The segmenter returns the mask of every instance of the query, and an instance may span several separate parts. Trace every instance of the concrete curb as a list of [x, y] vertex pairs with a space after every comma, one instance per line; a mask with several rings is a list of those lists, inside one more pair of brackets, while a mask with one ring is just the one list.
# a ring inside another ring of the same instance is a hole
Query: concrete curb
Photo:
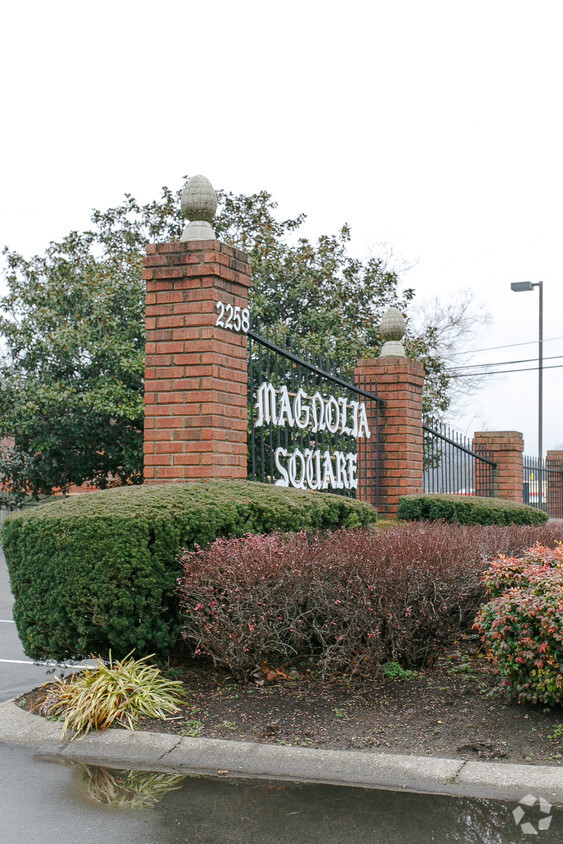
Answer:
[[59, 741], [60, 725], [24, 711], [11, 700], [0, 704], [0, 742], [33, 747], [44, 755], [80, 762], [111, 767], [217, 776], [236, 776], [422, 792], [494, 799], [517, 800], [530, 792], [544, 797], [554, 805], [563, 806], [563, 767], [523, 765], [382, 753], [326, 750], [199, 738], [182, 738], [175, 735], [112, 729], [100, 734], [91, 734], [82, 739]]

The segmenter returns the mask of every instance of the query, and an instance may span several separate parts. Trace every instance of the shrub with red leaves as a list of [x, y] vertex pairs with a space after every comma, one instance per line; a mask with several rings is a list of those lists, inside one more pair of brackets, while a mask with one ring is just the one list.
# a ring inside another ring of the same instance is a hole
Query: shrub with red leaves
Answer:
[[412, 523], [374, 532], [369, 530], [342, 530], [321, 537], [303, 533], [248, 536], [241, 539], [219, 539], [206, 549], [183, 553], [184, 576], [178, 581], [184, 621], [184, 636], [196, 655], [207, 655], [217, 665], [228, 668], [237, 679], [247, 680], [261, 663], [272, 659], [282, 661], [301, 656], [315, 656], [323, 671], [373, 669], [388, 661], [396, 661], [407, 667], [420, 667], [430, 662], [437, 650], [462, 630], [469, 629], [484, 595], [483, 575], [484, 561], [500, 554], [513, 554], [541, 539], [548, 544], [563, 537], [562, 526], [464, 526], [435, 523]]
[[534, 580], [546, 574], [550, 569], [558, 566], [563, 567], [563, 544], [559, 543], [554, 549], [549, 548], [539, 542], [534, 546], [526, 550], [518, 556], [511, 556], [501, 555], [490, 562], [483, 575], [482, 581], [488, 597], [494, 599], [513, 587], [520, 587], [529, 585], [530, 579]]
[[310, 548], [305, 534], [249, 536], [239, 539], [218, 539], [206, 550], [186, 551], [181, 558], [185, 574], [178, 583], [184, 619], [184, 637], [192, 647], [195, 655], [207, 655], [218, 665], [229, 668], [237, 678], [246, 680], [262, 661], [273, 656], [286, 659], [307, 651], [304, 615], [307, 603], [307, 586], [306, 561]]
[[487, 647], [501, 681], [500, 686], [508, 695], [516, 697], [519, 702], [543, 703], [554, 705], [563, 703], [563, 545], [551, 550], [539, 544], [519, 557], [502, 557], [493, 561], [483, 576], [483, 581], [491, 600], [481, 608], [474, 625]]

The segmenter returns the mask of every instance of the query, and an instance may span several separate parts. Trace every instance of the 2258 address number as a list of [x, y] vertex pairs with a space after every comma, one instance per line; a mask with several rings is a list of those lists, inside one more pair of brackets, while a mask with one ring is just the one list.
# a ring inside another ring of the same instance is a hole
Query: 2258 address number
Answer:
[[240, 308], [240, 306], [233, 306], [230, 304], [225, 304], [219, 300], [215, 307], [218, 313], [215, 325], [223, 328], [237, 332], [247, 333], [250, 327], [250, 313], [248, 308]]

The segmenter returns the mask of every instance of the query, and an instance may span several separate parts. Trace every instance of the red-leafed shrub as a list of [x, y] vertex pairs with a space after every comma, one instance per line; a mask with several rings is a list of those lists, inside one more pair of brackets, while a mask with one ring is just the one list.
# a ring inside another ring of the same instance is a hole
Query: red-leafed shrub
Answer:
[[241, 679], [247, 679], [263, 661], [274, 658], [282, 660], [301, 655], [315, 655], [324, 671], [377, 665], [393, 660], [407, 667], [419, 667], [429, 662], [437, 649], [458, 632], [469, 627], [485, 594], [482, 582], [483, 560], [499, 553], [511, 553], [540, 538], [545, 528], [455, 526], [437, 523], [414, 523], [376, 532], [365, 530], [343, 530], [324, 536], [278, 534], [217, 541], [207, 549], [183, 553], [184, 576], [179, 582], [185, 637], [195, 654], [206, 655]]
[[563, 703], [563, 571], [550, 569], [531, 581], [526, 587], [514, 587], [482, 607], [475, 624], [489, 649], [501, 680], [500, 686], [508, 695], [517, 697], [518, 702], [544, 703], [552, 705]]
[[307, 651], [304, 617], [307, 600], [307, 567], [308, 543], [304, 534], [250, 536], [240, 539], [218, 539], [206, 550], [197, 549], [183, 554], [184, 577], [180, 581], [180, 595], [184, 618], [183, 634], [196, 655], [208, 655], [216, 664], [227, 667], [240, 679], [247, 679], [263, 660], [274, 655], [280, 658], [288, 658]]
[[527, 549], [522, 556], [533, 564], [544, 565], [548, 565], [552, 567], [563, 566], [563, 541], [558, 540], [553, 548], [547, 546], [539, 540], [534, 546]]
[[541, 576], [552, 568], [559, 566], [563, 567], [563, 544], [558, 543], [554, 549], [549, 548], [538, 542], [535, 546], [526, 550], [518, 556], [509, 556], [501, 555], [490, 562], [489, 567], [484, 573], [482, 580], [488, 597], [496, 598], [512, 587], [523, 587], [529, 584], [530, 579], [534, 580]]
[[563, 545], [550, 549], [538, 544], [519, 557], [500, 558], [493, 561], [483, 576], [483, 581], [491, 600], [481, 608], [474, 625], [488, 648], [501, 680], [500, 686], [508, 695], [517, 697], [519, 702], [544, 703], [553, 705], [563, 703]]

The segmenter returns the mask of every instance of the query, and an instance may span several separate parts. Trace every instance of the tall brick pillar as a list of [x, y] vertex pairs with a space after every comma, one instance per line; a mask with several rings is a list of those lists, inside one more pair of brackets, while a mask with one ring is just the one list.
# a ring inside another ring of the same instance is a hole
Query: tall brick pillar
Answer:
[[[422, 397], [424, 382], [424, 368], [422, 363], [406, 357], [401, 341], [404, 334], [404, 319], [397, 309], [391, 307], [382, 320], [381, 332], [385, 342], [379, 358], [358, 360], [355, 372], [357, 384], [362, 384], [364, 379], [377, 383], [378, 395], [385, 404], [380, 412], [379, 509], [382, 516], [391, 517], [397, 514], [399, 496], [423, 492], [423, 448]], [[357, 471], [360, 478], [370, 467], [362, 464], [360, 451], [360, 463]]]
[[[492, 452], [492, 458], [497, 464], [494, 483], [495, 496], [520, 503], [523, 503], [523, 449], [524, 445], [522, 433], [513, 431], [476, 432], [473, 441], [476, 452], [482, 449]], [[479, 477], [476, 472], [476, 495], [481, 494], [478, 489]]]
[[[247, 357], [243, 318], [247, 307], [250, 271], [245, 254], [216, 240], [209, 222], [214, 213], [210, 183], [202, 177], [195, 177], [187, 185], [183, 198], [183, 211], [194, 220], [186, 228], [181, 242], [148, 245], [143, 276], [146, 281], [146, 350], [144, 471], [145, 483], [192, 480], [206, 478], [247, 478]], [[190, 184], [191, 193], [185, 201]]]
[[557, 518], [563, 518], [563, 451], [559, 450], [547, 450], [545, 465], [547, 472], [547, 492], [546, 496], [548, 517]]

